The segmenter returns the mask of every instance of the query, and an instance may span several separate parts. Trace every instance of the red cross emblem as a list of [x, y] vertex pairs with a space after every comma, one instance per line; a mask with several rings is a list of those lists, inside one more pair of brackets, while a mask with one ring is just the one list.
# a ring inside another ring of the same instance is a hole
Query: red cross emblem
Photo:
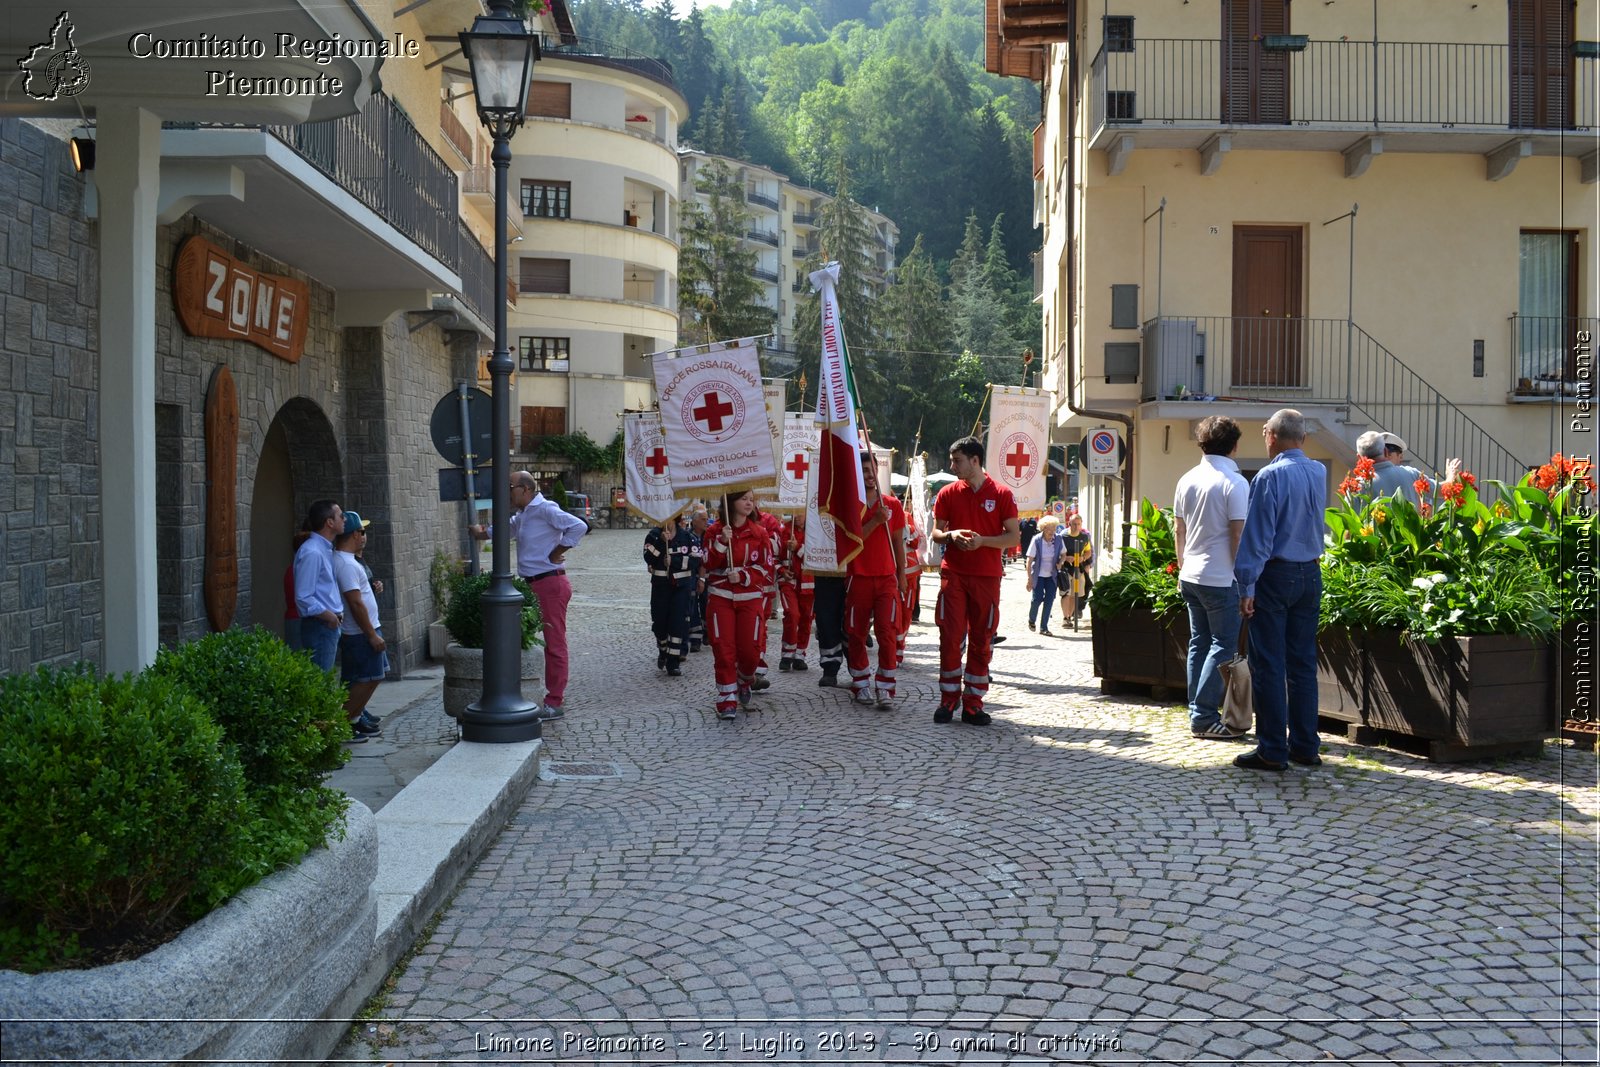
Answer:
[[796, 453], [786, 465], [786, 467], [795, 481], [804, 481], [809, 469], [809, 465], [803, 453]]
[[1014, 450], [1005, 457], [1005, 464], [1012, 469], [1014, 478], [1021, 480], [1024, 474], [1031, 465], [1031, 454], [1020, 441]]
[[721, 432], [725, 419], [734, 413], [734, 406], [722, 399], [715, 390], [705, 394], [702, 404], [691, 412], [697, 422], [704, 423], [709, 432], [715, 434]]
[[643, 463], [656, 477], [661, 476], [668, 466], [667, 456], [664, 450], [658, 445], [650, 454]]

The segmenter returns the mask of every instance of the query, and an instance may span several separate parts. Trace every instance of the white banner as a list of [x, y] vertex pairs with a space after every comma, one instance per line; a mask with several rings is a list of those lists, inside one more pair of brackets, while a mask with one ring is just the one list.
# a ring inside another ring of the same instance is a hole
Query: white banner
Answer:
[[758, 506], [764, 511], [781, 512], [785, 510], [780, 493], [782, 478], [784, 421], [787, 405], [787, 379], [764, 379], [763, 389], [769, 426], [772, 432], [772, 444], [774, 467], [778, 474], [778, 484], [756, 491]]
[[[805, 526], [805, 569], [815, 574], [845, 574], [845, 567], [838, 562], [837, 539], [837, 528], [834, 522], [819, 510], [820, 462], [811, 462], [807, 476]], [[817, 426], [817, 431], [820, 451], [821, 426]]]
[[876, 445], [870, 446], [874, 462], [877, 481], [880, 493], [887, 495], [894, 495], [891, 481], [892, 461], [895, 450], [891, 448], [882, 448]]
[[684, 510], [688, 503], [676, 497], [673, 491], [668, 455], [666, 451], [660, 418], [657, 412], [624, 414], [624, 474], [627, 505], [631, 510], [655, 523], [661, 523]]
[[772, 442], [755, 344], [752, 338], [656, 355], [653, 362], [662, 426], [674, 490], [680, 495], [701, 497], [773, 485], [776, 479]]
[[1048, 421], [1051, 404], [1050, 395], [1039, 390], [1008, 386], [991, 386], [990, 408], [991, 416], [986, 452], [988, 473], [995, 481], [1011, 490], [1020, 513], [1042, 511], [1046, 502], [1045, 483], [1048, 448]]
[[798, 514], [806, 509], [810, 473], [816, 463], [820, 434], [820, 429], [811, 413], [786, 413], [783, 423], [783, 445], [779, 460], [778, 481], [778, 508], [789, 513]]
[[919, 454], [911, 458], [906, 499], [906, 511], [918, 528], [926, 537], [930, 528], [928, 489], [926, 478], [926, 458]]

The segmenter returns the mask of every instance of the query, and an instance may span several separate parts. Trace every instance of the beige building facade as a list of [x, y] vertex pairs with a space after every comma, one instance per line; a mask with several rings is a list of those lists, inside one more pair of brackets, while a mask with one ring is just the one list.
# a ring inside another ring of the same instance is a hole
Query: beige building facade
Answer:
[[1329, 465], [1330, 490], [1354, 463], [1354, 439], [1367, 428], [1396, 432], [1410, 444], [1409, 462], [1432, 471], [1457, 455], [1480, 477], [1512, 481], [1556, 450], [1593, 452], [1593, 422], [1573, 418], [1591, 404], [1599, 263], [1593, 238], [1599, 220], [1596, 1], [1523, 0], [1474, 6], [1289, 4], [1282, 0], [1213, 0], [1178, 6], [1147, 0], [1074, 7], [1052, 24], [1042, 6], [994, 3], [989, 10], [990, 69], [1043, 80], [1045, 117], [1036, 135], [1036, 208], [1042, 239], [1045, 382], [1055, 389], [1057, 440], [1073, 442], [1103, 425], [1132, 444], [1119, 476], [1082, 478], [1082, 507], [1103, 546], [1119, 545], [1129, 503], [1169, 503], [1176, 479], [1196, 461], [1193, 426], [1208, 414], [1230, 414], [1245, 426], [1239, 462], [1248, 475], [1267, 461], [1258, 428], [1274, 409], [1291, 405], [1312, 419], [1307, 453]]

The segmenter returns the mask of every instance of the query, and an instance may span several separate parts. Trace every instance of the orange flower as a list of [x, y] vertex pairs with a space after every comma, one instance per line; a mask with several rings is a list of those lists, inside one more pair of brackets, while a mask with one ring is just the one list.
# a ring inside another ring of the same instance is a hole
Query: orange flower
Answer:
[[1547, 464], [1539, 467], [1533, 474], [1531, 480], [1534, 487], [1547, 492], [1556, 486], [1563, 476], [1560, 466], [1556, 464]]
[[1374, 460], [1369, 457], [1363, 456], [1358, 458], [1357, 462], [1353, 471], [1353, 475], [1358, 478], [1370, 481], [1374, 476]]
[[1363, 482], [1354, 476], [1350, 476], [1341, 481], [1337, 491], [1342, 496], [1350, 496], [1359, 493], [1363, 488]]
[[1176, 562], [1172, 561], [1167, 564], [1164, 571], [1168, 574], [1177, 574], [1179, 569]]
[[1459, 478], [1460, 482], [1475, 489], [1477, 484], [1475, 475], [1470, 472], [1464, 470], [1459, 473]]
[[1422, 517], [1429, 517], [1432, 513], [1432, 507], [1430, 503], [1426, 501], [1422, 501], [1419, 507], [1419, 511]]
[[1446, 501], [1454, 505], [1459, 505], [1465, 490], [1465, 485], [1460, 482], [1452, 482], [1440, 486], [1440, 494]]
[[1412, 485], [1419, 495], [1426, 495], [1432, 491], [1432, 483], [1424, 476], [1419, 476]]

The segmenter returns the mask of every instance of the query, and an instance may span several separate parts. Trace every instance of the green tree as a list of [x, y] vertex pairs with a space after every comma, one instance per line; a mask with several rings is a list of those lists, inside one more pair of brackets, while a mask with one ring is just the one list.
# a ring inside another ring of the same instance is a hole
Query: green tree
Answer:
[[948, 370], [950, 342], [947, 311], [937, 267], [926, 254], [920, 233], [906, 256], [897, 265], [894, 282], [879, 303], [883, 348], [875, 362], [887, 381], [884, 410], [878, 419], [880, 437], [907, 451], [931, 408], [941, 407], [948, 394], [941, 384]]
[[752, 214], [745, 209], [743, 183], [721, 160], [711, 160], [696, 179], [696, 190], [706, 199], [685, 204], [680, 232], [679, 301], [681, 318], [680, 343], [691, 344], [765, 334], [771, 331], [775, 313], [761, 302], [763, 287], [753, 274], [759, 257], [742, 245]]

